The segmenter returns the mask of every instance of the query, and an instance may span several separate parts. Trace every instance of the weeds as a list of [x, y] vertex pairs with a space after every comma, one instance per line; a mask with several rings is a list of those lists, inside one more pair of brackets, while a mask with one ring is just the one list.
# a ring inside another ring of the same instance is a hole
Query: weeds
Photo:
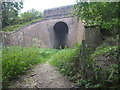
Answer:
[[51, 49], [47, 49], [46, 47], [46, 49], [31, 47], [7, 47], [3, 49], [2, 52], [2, 74], [3, 84], [5, 84], [12, 80], [16, 78], [20, 75], [23, 74], [34, 65], [40, 63], [45, 63], [49, 57], [57, 51], [58, 50]]
[[[114, 56], [115, 57], [116, 53], [117, 46], [111, 46], [105, 43], [104, 43], [94, 51], [91, 49], [87, 47], [86, 52], [86, 59], [85, 66], [86, 64], [85, 71], [83, 70], [82, 57], [81, 52], [82, 50], [81, 45], [77, 45], [76, 49], [65, 49], [58, 52], [52, 57], [51, 64], [55, 66], [57, 66], [61, 73], [67, 76], [68, 78], [76, 83], [76, 87], [85, 88], [94, 88], [105, 87], [103, 88], [110, 87], [118, 87], [117, 80], [118, 70], [117, 72], [118, 65], [116, 63], [112, 63], [112, 65], [104, 66], [104, 64], [100, 63], [97, 59], [102, 56], [103, 57], [105, 57], [106, 58], [102, 61], [105, 62], [108, 56], [110, 58], [114, 61], [116, 58], [112, 58]], [[107, 61], [108, 64], [111, 61]], [[84, 77], [85, 76], [87, 77]]]
[[74, 58], [77, 57], [77, 52], [76, 54], [77, 50], [75, 49], [65, 49], [63, 50], [62, 50], [58, 52], [52, 57], [50, 62], [53, 66], [57, 66], [60, 71], [61, 72], [65, 75], [70, 76], [68, 77], [74, 76], [74, 75], [77, 71], [76, 72], [75, 65], [76, 63], [74, 62], [78, 62], [75, 60], [78, 60]]
[[[4, 82], [9, 81], [16, 78], [17, 77], [21, 74], [25, 73], [25, 71], [32, 67], [34, 65], [40, 63], [45, 63], [50, 57], [50, 64], [52, 64], [54, 66], [58, 67], [58, 69], [62, 74], [66, 76], [71, 80], [76, 83], [76, 87], [92, 88], [107, 87], [118, 87], [117, 80], [118, 71], [117, 70], [118, 66], [116, 63], [112, 63], [112, 65], [104, 66], [104, 64], [100, 63], [98, 59], [98, 57], [104, 57], [106, 58], [102, 61], [105, 62], [107, 58], [105, 57], [109, 57], [113, 59], [117, 59], [112, 57], [115, 57], [116, 53], [116, 47], [114, 46], [110, 46], [107, 44], [103, 44], [94, 51], [90, 51], [92, 50], [88, 48], [86, 50], [86, 63], [85, 71], [81, 68], [83, 68], [81, 52], [81, 45], [76, 45], [78, 46], [74, 49], [71, 49], [67, 48], [60, 50], [38, 48], [32, 47], [34, 48], [16, 47], [7, 47], [2, 50], [2, 56], [3, 66], [2, 64], [3, 70], [3, 80]], [[86, 78], [83, 77], [85, 74]], [[110, 62], [109, 60], [108, 62]]]

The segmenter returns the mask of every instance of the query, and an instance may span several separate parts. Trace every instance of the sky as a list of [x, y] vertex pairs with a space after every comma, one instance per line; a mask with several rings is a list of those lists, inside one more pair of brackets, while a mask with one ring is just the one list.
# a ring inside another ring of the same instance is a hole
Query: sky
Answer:
[[22, 13], [33, 8], [42, 12], [46, 9], [48, 9], [56, 7], [64, 6], [74, 4], [76, 3], [76, 0], [24, 0], [24, 7], [21, 11], [21, 13]]

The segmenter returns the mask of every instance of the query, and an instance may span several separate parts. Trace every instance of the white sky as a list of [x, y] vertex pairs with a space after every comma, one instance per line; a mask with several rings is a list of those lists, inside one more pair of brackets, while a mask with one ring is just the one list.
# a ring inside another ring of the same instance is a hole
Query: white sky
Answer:
[[56, 7], [68, 5], [75, 4], [76, 2], [76, 0], [24, 0], [24, 7], [21, 11], [21, 13], [31, 9], [33, 8], [42, 12], [43, 12], [43, 10]]

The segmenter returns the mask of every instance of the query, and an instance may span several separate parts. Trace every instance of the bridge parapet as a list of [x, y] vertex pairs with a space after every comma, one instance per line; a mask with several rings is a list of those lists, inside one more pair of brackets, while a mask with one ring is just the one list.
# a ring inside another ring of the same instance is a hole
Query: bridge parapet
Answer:
[[44, 11], [44, 14], [45, 18], [60, 18], [61, 17], [62, 18], [70, 15], [71, 17], [72, 15], [72, 9], [74, 5], [67, 5], [69, 6], [64, 6], [57, 8], [48, 9]]

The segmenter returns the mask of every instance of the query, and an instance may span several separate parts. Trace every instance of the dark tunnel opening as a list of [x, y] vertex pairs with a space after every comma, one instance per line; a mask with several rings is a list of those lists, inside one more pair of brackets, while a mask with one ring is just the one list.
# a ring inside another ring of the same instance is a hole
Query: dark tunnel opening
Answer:
[[54, 25], [54, 29], [56, 41], [56, 49], [63, 49], [66, 45], [67, 47], [67, 39], [68, 29], [68, 25], [66, 23], [62, 22], [59, 22]]

